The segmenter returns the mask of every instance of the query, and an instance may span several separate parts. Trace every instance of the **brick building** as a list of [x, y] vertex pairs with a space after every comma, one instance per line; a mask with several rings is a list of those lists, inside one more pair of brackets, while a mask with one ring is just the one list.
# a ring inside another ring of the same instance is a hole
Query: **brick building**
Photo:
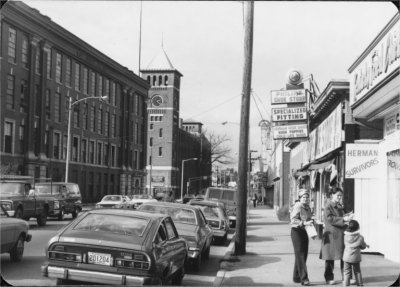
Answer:
[[[146, 151], [144, 147], [147, 133], [146, 124], [146, 103], [149, 85], [144, 80], [55, 23], [48, 17], [20, 2], [8, 2], [2, 7], [1, 20], [1, 107], [0, 143], [1, 174], [17, 174], [34, 176], [38, 178], [50, 178], [55, 181], [65, 181], [69, 114], [71, 110], [70, 159], [68, 181], [79, 183], [84, 202], [97, 202], [103, 195], [111, 193], [131, 194], [141, 192], [144, 188]], [[69, 106], [70, 99], [72, 104], [70, 111]]]

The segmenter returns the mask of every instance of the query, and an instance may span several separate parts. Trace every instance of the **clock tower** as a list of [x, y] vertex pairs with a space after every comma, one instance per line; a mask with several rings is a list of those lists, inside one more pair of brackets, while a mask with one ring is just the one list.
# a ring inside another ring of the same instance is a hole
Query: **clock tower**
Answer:
[[147, 109], [148, 115], [147, 134], [147, 151], [146, 168], [147, 172], [146, 187], [147, 192], [155, 197], [160, 196], [164, 193], [172, 191], [175, 195], [180, 188], [179, 181], [179, 169], [177, 157], [177, 141], [179, 125], [180, 85], [180, 80], [182, 75], [172, 64], [164, 49], [162, 47], [158, 54], [154, 57], [146, 68], [141, 70], [141, 77], [146, 80], [150, 86]]

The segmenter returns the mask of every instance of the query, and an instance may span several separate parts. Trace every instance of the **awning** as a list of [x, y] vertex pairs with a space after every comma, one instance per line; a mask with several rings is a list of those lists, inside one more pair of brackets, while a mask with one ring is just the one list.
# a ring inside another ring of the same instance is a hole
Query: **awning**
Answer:
[[310, 170], [317, 170], [324, 169], [332, 164], [333, 164], [334, 160], [333, 158], [332, 160], [320, 163], [316, 163], [312, 164], [307, 168]]

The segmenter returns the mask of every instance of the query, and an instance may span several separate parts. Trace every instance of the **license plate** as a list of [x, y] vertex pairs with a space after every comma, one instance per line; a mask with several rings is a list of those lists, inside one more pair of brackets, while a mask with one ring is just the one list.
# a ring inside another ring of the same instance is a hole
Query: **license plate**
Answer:
[[112, 259], [110, 254], [96, 253], [92, 252], [88, 252], [88, 263], [102, 265], [111, 266], [112, 264]]

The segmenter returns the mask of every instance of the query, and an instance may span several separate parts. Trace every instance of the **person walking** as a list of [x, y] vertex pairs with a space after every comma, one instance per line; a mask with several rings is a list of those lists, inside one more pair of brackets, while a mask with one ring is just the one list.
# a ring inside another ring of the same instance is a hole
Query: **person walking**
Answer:
[[252, 197], [253, 205], [254, 208], [256, 208], [257, 204], [257, 197], [255, 192]]
[[310, 284], [306, 263], [308, 254], [309, 240], [308, 235], [304, 227], [308, 225], [313, 225], [312, 215], [311, 210], [309, 206], [309, 191], [306, 189], [299, 189], [299, 202], [295, 203], [292, 210], [290, 215], [291, 233], [291, 237], [294, 249], [295, 256], [295, 260], [293, 274], [293, 282], [300, 283], [304, 286], [309, 286]]
[[364, 237], [360, 234], [359, 229], [359, 223], [355, 220], [350, 220], [347, 228], [344, 234], [344, 241], [345, 247], [343, 255], [344, 267], [344, 275], [343, 286], [350, 286], [350, 279], [353, 271], [354, 272], [356, 284], [358, 286], [363, 286], [363, 282], [362, 278], [360, 265], [361, 259], [361, 249], [369, 248], [369, 245], [365, 243]]
[[349, 215], [345, 215], [345, 211], [341, 203], [343, 195], [343, 189], [337, 187], [332, 190], [331, 199], [327, 201], [324, 211], [324, 221], [325, 227], [322, 238], [321, 243], [320, 259], [325, 260], [325, 268], [324, 277], [327, 284], [333, 285], [337, 282], [334, 281], [334, 260], [340, 260], [341, 273], [343, 278], [343, 260], [342, 260], [344, 248], [344, 231], [347, 226], [347, 224], [353, 217]]
[[169, 191], [164, 198], [164, 201], [167, 202], [175, 202], [174, 195], [173, 197], [173, 192], [171, 191]]

